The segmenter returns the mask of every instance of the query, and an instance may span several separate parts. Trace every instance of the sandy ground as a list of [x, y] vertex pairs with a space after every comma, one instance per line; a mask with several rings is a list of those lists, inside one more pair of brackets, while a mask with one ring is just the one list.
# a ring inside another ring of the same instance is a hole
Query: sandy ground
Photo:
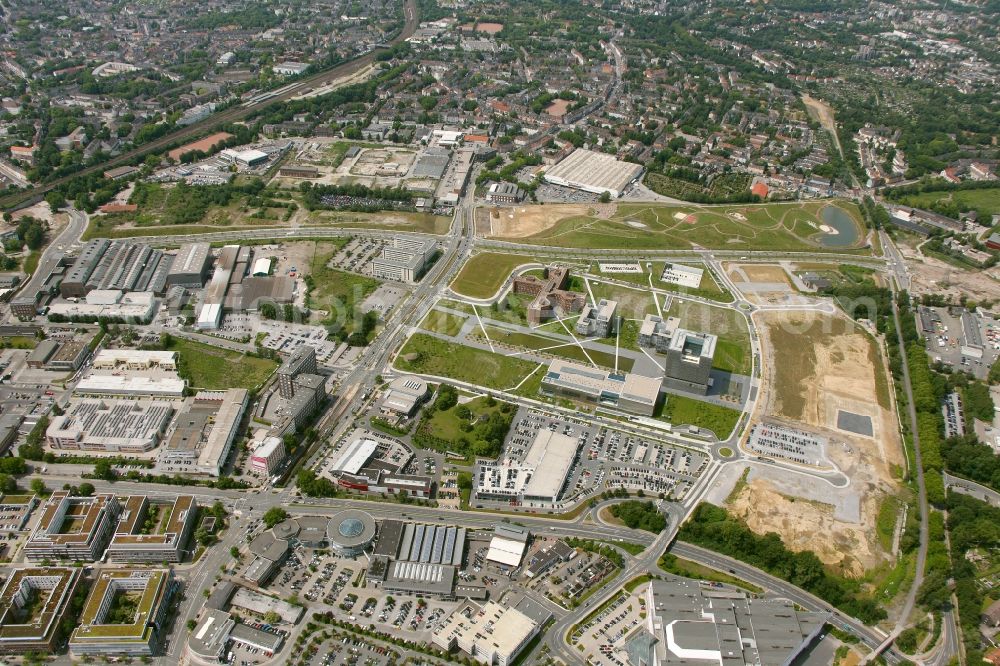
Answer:
[[563, 205], [534, 205], [490, 208], [490, 236], [504, 238], [522, 238], [529, 237], [553, 227], [561, 220], [569, 217], [594, 215], [599, 218], [606, 219], [612, 217], [618, 209], [615, 204], [567, 204]]
[[933, 257], [926, 257], [917, 250], [915, 245], [899, 242], [897, 246], [904, 258], [911, 280], [910, 293], [917, 296], [927, 293], [945, 294], [957, 300], [963, 295], [973, 300], [1000, 300], [1000, 267], [980, 271], [959, 269]]
[[[761, 338], [766, 359], [760, 415], [774, 417], [829, 438], [828, 457], [851, 481], [847, 490], [838, 490], [819, 480], [803, 484], [801, 475], [771, 470], [751, 475], [743, 491], [730, 507], [758, 533], [776, 531], [792, 549], [811, 549], [822, 561], [848, 575], [859, 576], [866, 570], [890, 559], [881, 549], [875, 529], [879, 504], [884, 496], [898, 490], [893, 468], [904, 464], [895, 411], [878, 406], [874, 367], [870, 354], [870, 338], [845, 318], [799, 312], [770, 312], [756, 320], [761, 324]], [[872, 417], [875, 437], [865, 437], [837, 429], [836, 420], [838, 408]], [[780, 331], [794, 331], [815, 354], [807, 363], [773, 348], [774, 343], [785, 349], [789, 335]], [[788, 404], [784, 404], [774, 387], [780, 382]]]
[[723, 265], [727, 275], [750, 302], [760, 305], [781, 305], [811, 303], [816, 300], [800, 294], [796, 289], [789, 275], [783, 267], [778, 265], [768, 265], [728, 263]]

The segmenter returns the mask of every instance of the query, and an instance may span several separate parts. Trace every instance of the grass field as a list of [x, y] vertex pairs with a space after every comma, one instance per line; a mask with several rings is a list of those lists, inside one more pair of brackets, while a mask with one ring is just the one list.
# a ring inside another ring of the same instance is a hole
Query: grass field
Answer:
[[[607, 352], [588, 349], [586, 353], [577, 345], [561, 340], [533, 334], [513, 331], [493, 326], [486, 326], [486, 332], [491, 340], [495, 343], [500, 343], [532, 351], [545, 349], [544, 353], [589, 365], [588, 356], [597, 365], [610, 369], [615, 369], [615, 355]], [[618, 369], [627, 372], [631, 370], [634, 363], [631, 358], [620, 357], [618, 361]], [[551, 348], [555, 345], [563, 345], [555, 348]]]
[[991, 215], [1000, 213], [1000, 187], [972, 190], [961, 190], [949, 192], [925, 192], [905, 196], [900, 199], [901, 203], [913, 207], [929, 209], [936, 203], [952, 203], [961, 208], [975, 209], [981, 221], [988, 221]]
[[446, 410], [433, 410], [428, 421], [429, 432], [435, 436], [448, 440], [457, 440], [466, 434], [461, 428], [464, 423], [475, 422], [482, 417], [487, 417], [491, 414], [500, 410], [502, 402], [495, 400], [492, 407], [488, 406], [486, 397], [478, 397], [464, 404], [472, 413], [471, 419], [463, 421], [455, 414], [457, 406]]
[[451, 289], [456, 293], [473, 298], [487, 298], [493, 296], [516, 267], [524, 264], [536, 262], [535, 258], [524, 255], [502, 254], [487, 252], [482, 252], [472, 257], [468, 260], [451, 285]]
[[453, 337], [459, 333], [467, 318], [459, 315], [434, 309], [430, 311], [420, 324], [419, 327], [424, 330], [439, 333]]
[[700, 303], [688, 301], [675, 301], [665, 315], [678, 317], [682, 328], [715, 334], [718, 338], [713, 367], [738, 374], [747, 374], [751, 371], [750, 334], [745, 318], [736, 310], [710, 306]]
[[741, 412], [737, 410], [679, 395], [667, 394], [664, 401], [654, 414], [654, 418], [658, 418], [674, 425], [691, 425], [711, 431], [720, 439], [726, 439], [738, 422]]
[[344, 315], [350, 319], [355, 307], [377, 288], [380, 282], [375, 279], [331, 268], [327, 265], [342, 245], [346, 243], [346, 239], [341, 241], [316, 241], [308, 274], [311, 278], [313, 287], [310, 293], [309, 302], [311, 308], [328, 311], [327, 321]]
[[[501, 390], [511, 389], [539, 366], [535, 363], [445, 341], [426, 334], [419, 333], [412, 336], [401, 350], [394, 365], [402, 371], [446, 377], [480, 386]], [[411, 354], [416, 357], [407, 360]]]
[[[828, 237], [820, 231], [822, 209], [833, 204], [822, 201], [716, 206], [677, 206], [638, 204], [620, 204], [610, 219], [576, 215], [558, 219], [558, 207], [552, 206], [552, 214], [557, 220], [552, 227], [518, 241], [533, 244], [586, 249], [692, 249], [699, 248], [747, 250], [861, 251], [864, 243], [863, 226], [858, 208], [853, 203], [841, 202], [834, 204], [843, 210], [854, 223], [855, 229], [851, 237]], [[829, 246], [820, 240], [830, 238]]]
[[5, 336], [0, 338], [0, 348], [25, 349], [33, 349], [38, 345], [38, 338], [23, 336]]
[[170, 349], [178, 352], [179, 374], [187, 379], [193, 388], [216, 390], [231, 388], [254, 388], [259, 386], [279, 367], [276, 361], [260, 358], [194, 341], [174, 338]]
[[660, 280], [666, 262], [651, 262], [650, 271], [643, 265], [644, 273], [601, 274], [596, 266], [592, 267], [590, 275], [618, 280], [635, 284], [639, 286], [648, 287], [650, 283], [649, 279], [652, 272], [652, 287], [668, 291], [700, 297], [721, 302], [732, 302], [732, 296], [729, 292], [721, 288], [712, 276], [709, 270], [705, 269], [700, 283], [697, 288], [688, 288]]
[[620, 316], [631, 319], [642, 319], [647, 314], [659, 314], [654, 300], [655, 295], [647, 289], [635, 289], [623, 286], [596, 282], [590, 282], [590, 290], [596, 300], [605, 299], [618, 301], [618, 308], [617, 312]]
[[391, 211], [375, 213], [318, 210], [310, 213], [308, 223], [310, 224], [348, 228], [377, 229], [395, 231], [406, 231], [442, 235], [447, 233], [453, 220], [448, 217], [422, 213], [403, 211]]

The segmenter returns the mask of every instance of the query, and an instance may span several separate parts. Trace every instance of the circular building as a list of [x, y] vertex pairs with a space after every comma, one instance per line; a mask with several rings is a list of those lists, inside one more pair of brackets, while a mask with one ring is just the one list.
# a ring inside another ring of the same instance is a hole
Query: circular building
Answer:
[[327, 532], [327, 540], [331, 548], [338, 554], [344, 556], [352, 556], [360, 554], [373, 542], [376, 532], [376, 526], [375, 521], [371, 515], [361, 510], [349, 509], [334, 515], [329, 521]]

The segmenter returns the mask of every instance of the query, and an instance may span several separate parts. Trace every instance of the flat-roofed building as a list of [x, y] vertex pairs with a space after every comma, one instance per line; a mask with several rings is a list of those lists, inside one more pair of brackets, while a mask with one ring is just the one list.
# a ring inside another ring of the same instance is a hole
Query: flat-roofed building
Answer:
[[229, 389], [224, 391], [202, 391], [186, 399], [175, 419], [172, 429], [168, 432], [163, 445], [157, 455], [157, 466], [164, 471], [173, 473], [180, 472], [219, 477], [230, 454], [243, 415], [249, 403], [249, 392], [245, 389]]
[[318, 178], [320, 175], [318, 168], [313, 166], [297, 165], [288, 165], [280, 168], [278, 174], [280, 177], [297, 178], [307, 178], [309, 179]]
[[160, 401], [85, 399], [75, 399], [64, 414], [54, 417], [46, 430], [46, 443], [54, 449], [128, 453], [143, 453], [155, 449], [160, 443], [170, 423], [174, 410], [170, 402]]
[[[117, 526], [107, 551], [109, 562], [149, 563], [169, 562], [178, 563], [182, 561], [185, 547], [193, 530], [197, 511], [197, 505], [192, 495], [180, 495], [171, 503], [151, 503], [146, 496], [130, 496], [125, 502]], [[153, 531], [145, 529], [148, 520], [156, 520]], [[152, 513], [154, 508], [160, 513]], [[166, 512], [165, 519], [161, 512]]]
[[183, 396], [187, 381], [176, 376], [170, 377], [154, 377], [99, 374], [91, 374], [78, 382], [74, 389], [74, 393], [81, 396], [128, 396], [158, 398], [178, 398]]
[[655, 348], [656, 352], [664, 353], [667, 349], [674, 334], [679, 328], [680, 320], [676, 317], [669, 317], [665, 320], [659, 316], [647, 313], [639, 329], [638, 341], [639, 347]]
[[59, 342], [51, 339], [47, 339], [40, 342], [29, 354], [26, 360], [27, 367], [39, 369], [44, 367], [59, 348]]
[[728, 589], [706, 588], [698, 581], [684, 579], [652, 580], [645, 593], [646, 618], [643, 632], [629, 641], [628, 650], [638, 663], [659, 666], [682, 663], [696, 665], [720, 664], [724, 665], [761, 664], [785, 666], [794, 662], [797, 655], [820, 634], [829, 617], [829, 613], [798, 611], [792, 601], [784, 599], [748, 599], [745, 593]]
[[[74, 655], [100, 655], [151, 656], [165, 622], [171, 597], [176, 587], [170, 569], [145, 570], [119, 569], [101, 571], [91, 589], [79, 619], [79, 624], [70, 637], [69, 648]], [[109, 615], [118, 595], [126, 594], [136, 597], [135, 612], [131, 622], [121, 622]]]
[[63, 372], [74, 372], [82, 366], [90, 354], [90, 348], [88, 342], [81, 340], [71, 340], [59, 344], [58, 349], [50, 357], [44, 367], [48, 370]]
[[393, 380], [390, 384], [382, 403], [382, 409], [407, 418], [413, 415], [422, 402], [426, 399], [429, 393], [427, 383], [420, 378], [404, 375]]
[[273, 474], [283, 464], [287, 457], [287, 455], [282, 438], [271, 436], [264, 439], [260, 446], [251, 453], [250, 463], [253, 469], [260, 471], [269, 476]]
[[174, 257], [166, 277], [166, 287], [181, 286], [193, 289], [199, 289], [205, 286], [211, 263], [211, 252], [209, 243], [189, 243], [181, 245]]
[[660, 277], [661, 281], [689, 288], [698, 288], [701, 282], [704, 270], [701, 268], [680, 264], [670, 263], [665, 264]]
[[526, 528], [502, 521], [495, 526], [493, 536], [486, 556], [486, 560], [494, 562], [506, 568], [515, 568], [519, 566], [527, 547], [527, 543], [530, 538], [530, 533]]
[[484, 461], [477, 464], [475, 470], [474, 492], [477, 499], [507, 502], [517, 500], [529, 503], [539, 502], [552, 504], [557, 502], [564, 488], [567, 476], [578, 451], [578, 439], [563, 434], [544, 429], [539, 431], [522, 460], [518, 462], [502, 461]]
[[27, 567], [11, 570], [0, 593], [0, 654], [21, 654], [31, 651], [54, 653], [58, 648], [59, 628], [82, 575], [82, 568], [43, 567]]
[[545, 395], [555, 395], [647, 416], [652, 416], [659, 397], [661, 380], [632, 373], [615, 373], [561, 360], [553, 360], [543, 378], [540, 391]]
[[447, 651], [459, 648], [480, 663], [498, 666], [507, 666], [515, 661], [521, 652], [541, 630], [541, 625], [523, 612], [491, 600], [481, 607], [468, 601], [467, 607], [457, 608], [433, 633], [432, 640], [434, 644]]
[[710, 375], [718, 337], [711, 334], [694, 332], [683, 329], [676, 329], [666, 350], [666, 361], [664, 373], [664, 384], [667, 388], [705, 395], [712, 384]]
[[380, 255], [371, 261], [373, 276], [380, 279], [408, 282], [416, 282], [421, 277], [437, 252], [437, 241], [432, 239], [416, 237], [396, 236], [383, 249]]
[[304, 373], [315, 373], [317, 368], [316, 352], [314, 347], [307, 345], [299, 345], [284, 361], [277, 371], [277, 376], [279, 395], [284, 398], [289, 399], [293, 397], [295, 393], [294, 381], [297, 376]]
[[115, 528], [120, 511], [120, 505], [114, 494], [101, 494], [91, 497], [72, 497], [67, 490], [54, 492], [43, 505], [41, 515], [24, 548], [25, 557], [32, 562], [53, 559], [65, 559], [92, 562], [100, 558]]
[[545, 269], [544, 277], [540, 278], [532, 275], [520, 275], [513, 279], [512, 289], [515, 294], [534, 296], [533, 300], [527, 306], [527, 319], [530, 324], [536, 325], [561, 314], [578, 312], [584, 307], [586, 300], [584, 294], [567, 290], [570, 275], [568, 267], [552, 266]]
[[514, 204], [518, 203], [524, 199], [525, 193], [520, 187], [513, 183], [505, 182], [491, 184], [486, 195], [486, 200], [491, 203], [508, 204]]
[[644, 171], [641, 165], [622, 161], [611, 155], [578, 148], [553, 167], [545, 171], [544, 180], [550, 183], [597, 194], [607, 193], [613, 198], [618, 198], [630, 184], [638, 180]]
[[588, 303], [583, 309], [575, 327], [577, 334], [587, 336], [593, 336], [601, 338], [607, 338], [613, 336], [616, 331], [617, 310], [618, 304], [615, 300], [602, 299], [595, 305]]
[[103, 349], [95, 355], [92, 366], [96, 369], [113, 370], [122, 368], [130, 370], [146, 370], [156, 368], [164, 370], [177, 370], [177, 352], [171, 351], [160, 351], [121, 349]]
[[40, 502], [35, 494], [10, 494], [0, 496], [0, 532], [9, 534], [23, 531], [26, 527], [31, 514]]

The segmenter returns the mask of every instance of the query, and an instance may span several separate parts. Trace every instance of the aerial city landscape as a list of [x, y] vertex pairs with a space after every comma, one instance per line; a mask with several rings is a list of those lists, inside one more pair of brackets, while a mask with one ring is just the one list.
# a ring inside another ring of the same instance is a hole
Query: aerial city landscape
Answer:
[[507, 0], [0, 0], [0, 663], [348, 666], [440, 665], [763, 666], [1000, 664], [1000, 5], [997, 0], [818, 2]]

